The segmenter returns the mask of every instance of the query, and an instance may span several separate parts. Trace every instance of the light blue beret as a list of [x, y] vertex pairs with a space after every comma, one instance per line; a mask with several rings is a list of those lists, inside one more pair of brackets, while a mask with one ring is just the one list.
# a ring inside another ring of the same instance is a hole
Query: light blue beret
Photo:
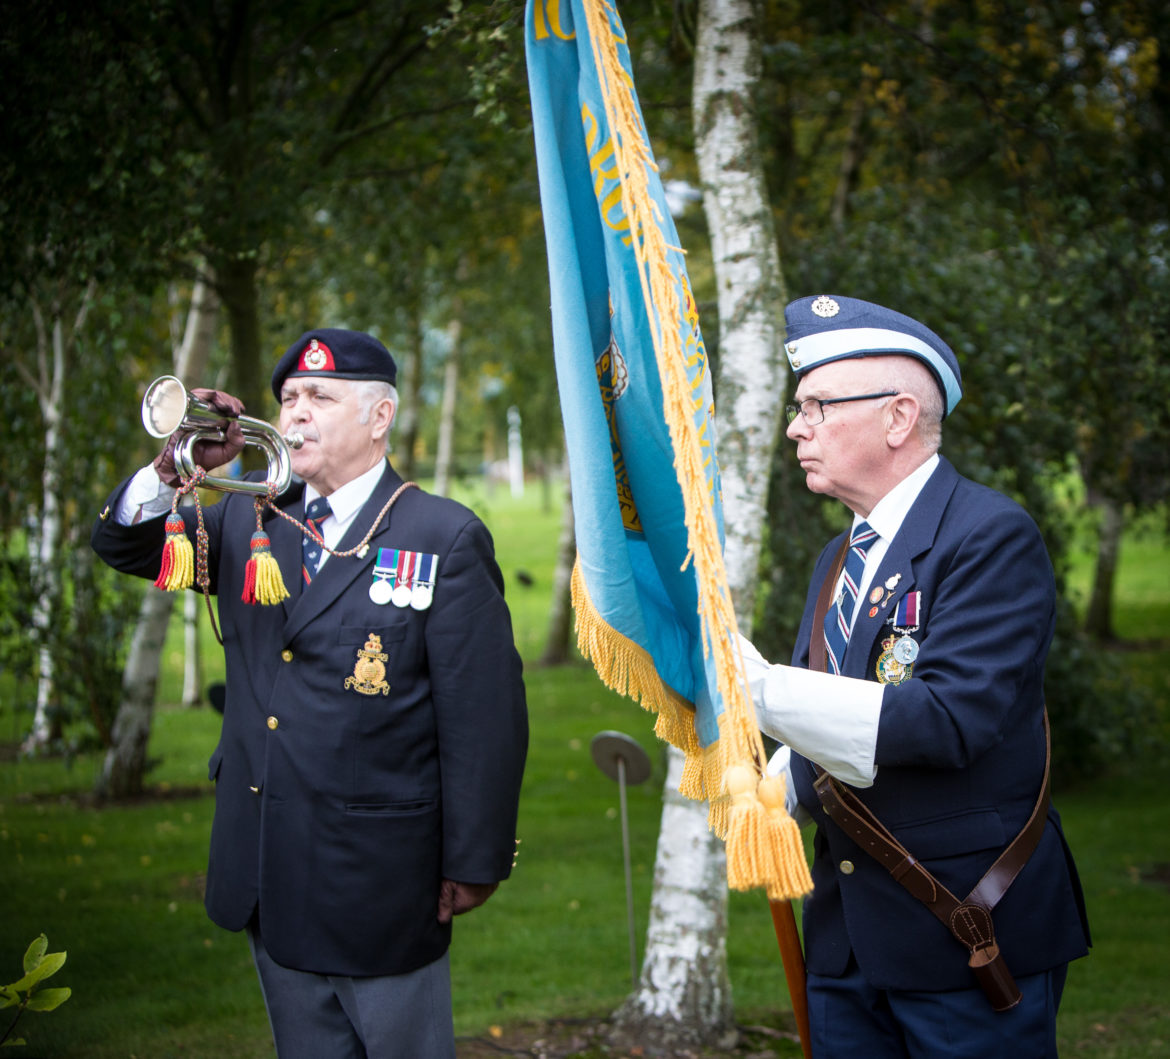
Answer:
[[950, 414], [962, 397], [961, 376], [957, 358], [949, 346], [933, 331], [921, 323], [899, 312], [859, 299], [823, 294], [794, 300], [785, 309], [787, 336], [785, 348], [792, 370], [797, 377], [823, 364], [845, 359], [884, 355], [906, 355], [922, 361], [931, 371], [944, 397], [944, 416]]

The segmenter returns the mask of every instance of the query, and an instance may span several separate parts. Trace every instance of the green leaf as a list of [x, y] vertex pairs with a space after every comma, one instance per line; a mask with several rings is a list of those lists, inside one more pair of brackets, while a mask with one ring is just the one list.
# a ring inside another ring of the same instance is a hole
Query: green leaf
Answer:
[[53, 1010], [70, 998], [72, 988], [66, 987], [46, 989], [39, 991], [30, 999], [27, 1010], [45, 1012]]
[[6, 1047], [25, 1046], [27, 1042], [24, 1038], [10, 1038], [12, 1039], [5, 1040], [1, 1046]]
[[47, 936], [43, 933], [29, 945], [24, 957], [23, 967], [26, 974], [32, 971], [38, 966], [47, 950], [48, 945]]
[[27, 974], [15, 982], [5, 987], [7, 991], [17, 994], [21, 992], [26, 992], [36, 983], [35, 972]]
[[67, 953], [63, 951], [46, 955], [22, 980], [25, 984], [17, 983], [16, 988], [28, 989], [56, 973], [66, 961]]

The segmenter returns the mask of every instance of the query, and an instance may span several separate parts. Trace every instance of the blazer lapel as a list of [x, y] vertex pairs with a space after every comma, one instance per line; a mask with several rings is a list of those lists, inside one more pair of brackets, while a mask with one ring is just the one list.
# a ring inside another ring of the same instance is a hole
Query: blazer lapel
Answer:
[[[888, 600], [881, 594], [886, 606], [874, 603], [867, 597], [858, 601], [859, 613], [846, 652], [844, 674], [868, 679], [874, 675], [867, 671], [875, 641], [890, 629], [888, 623], [902, 597], [915, 586], [914, 560], [932, 547], [947, 503], [958, 481], [958, 474], [948, 461], [941, 457], [939, 465], [923, 487], [890, 545], [871, 583], [871, 588], [884, 585], [900, 574]], [[870, 611], [876, 605], [879, 613], [870, 618]]]
[[[373, 560], [368, 552], [363, 557], [353, 556], [345, 557], [331, 556], [315, 577], [311, 585], [304, 587], [290, 614], [284, 630], [286, 640], [290, 639], [316, 618], [347, 590], [354, 580], [364, 573], [368, 574]], [[402, 479], [387, 461], [382, 475], [370, 496], [350, 525], [335, 550], [346, 551], [359, 545], [369, 531], [374, 520], [393, 494], [402, 484]], [[377, 541], [387, 532], [393, 511], [379, 523], [369, 542], [370, 552], [375, 552]], [[298, 554], [298, 575], [301, 562]]]

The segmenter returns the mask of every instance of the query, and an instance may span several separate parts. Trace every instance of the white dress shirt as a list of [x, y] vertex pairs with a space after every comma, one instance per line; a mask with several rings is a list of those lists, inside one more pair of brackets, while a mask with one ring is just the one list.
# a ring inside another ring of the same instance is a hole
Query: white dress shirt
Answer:
[[[771, 774], [787, 773], [792, 749], [814, 761], [836, 778], [855, 787], [872, 786], [877, 770], [874, 760], [884, 686], [878, 682], [768, 663], [743, 636], [740, 640], [750, 695], [754, 701], [761, 730], [784, 743], [769, 763], [768, 770]], [[862, 600], [889, 546], [922, 489], [940, 461], [936, 453], [882, 498], [866, 520], [879, 536], [869, 550], [858, 593]], [[796, 810], [792, 781], [788, 782], [789, 811]], [[815, 628], [810, 635], [822, 635]], [[857, 515], [854, 526], [863, 520]]]

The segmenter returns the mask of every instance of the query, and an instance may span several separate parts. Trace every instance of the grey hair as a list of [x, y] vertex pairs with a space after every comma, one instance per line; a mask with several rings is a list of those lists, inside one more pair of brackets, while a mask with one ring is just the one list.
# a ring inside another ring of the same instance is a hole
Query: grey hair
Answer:
[[935, 377], [925, 364], [914, 358], [906, 356], [896, 356], [889, 359], [888, 388], [913, 395], [918, 401], [920, 410], [917, 428], [919, 437], [924, 447], [934, 453], [941, 448], [944, 405], [942, 392]]
[[389, 399], [393, 405], [392, 419], [387, 431], [387, 438], [397, 413], [399, 399], [397, 390], [394, 386], [386, 382], [378, 380], [361, 380], [354, 383], [357, 393], [359, 408], [359, 422], [363, 424], [368, 422], [374, 405], [385, 399]]

